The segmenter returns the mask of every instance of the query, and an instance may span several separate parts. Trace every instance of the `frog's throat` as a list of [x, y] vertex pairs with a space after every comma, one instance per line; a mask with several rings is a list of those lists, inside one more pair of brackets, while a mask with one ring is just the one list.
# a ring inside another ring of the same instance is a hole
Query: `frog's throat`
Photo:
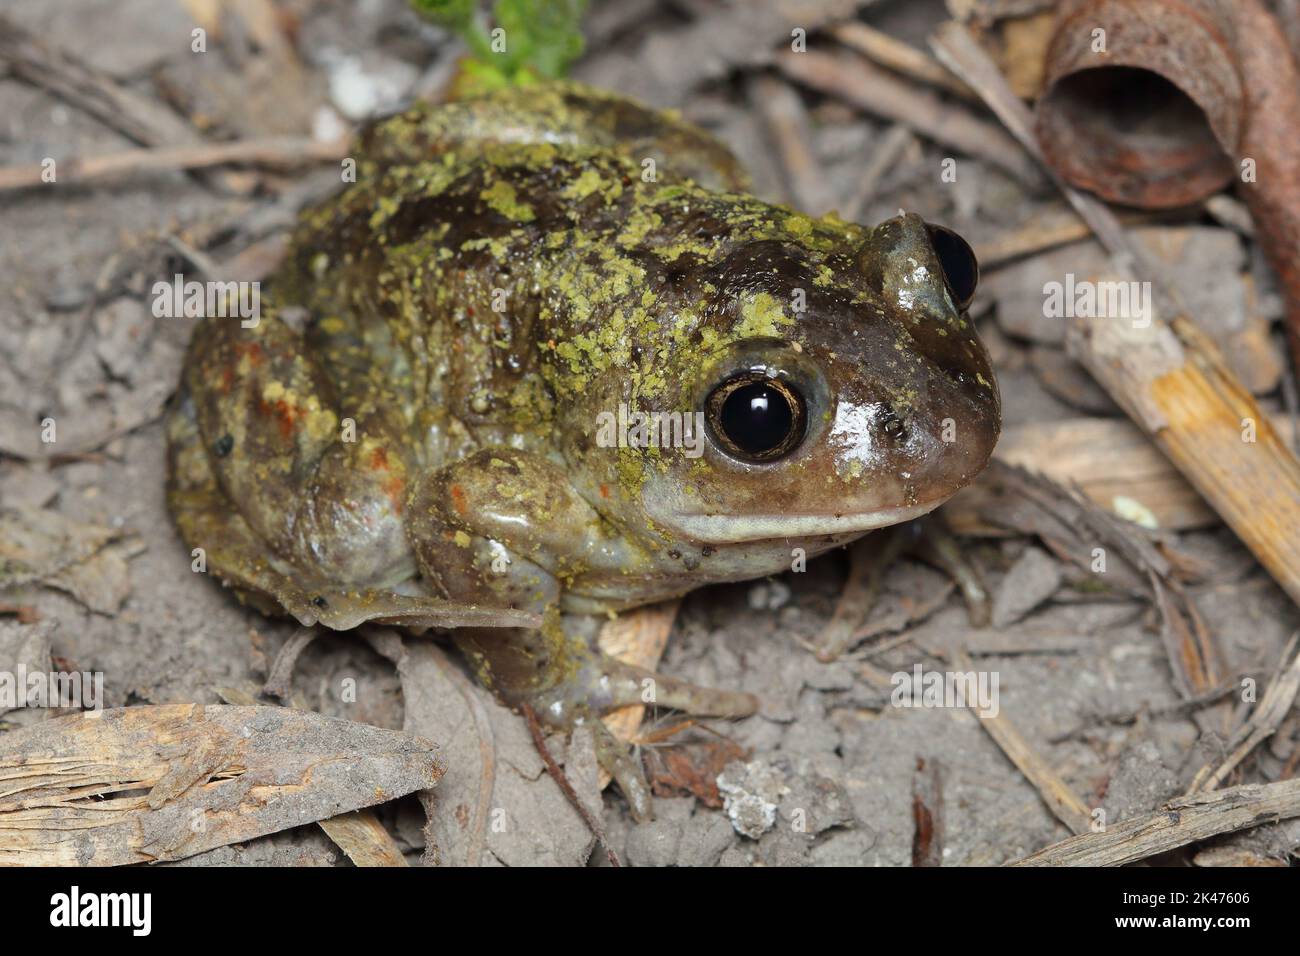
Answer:
[[947, 498], [941, 498], [929, 502], [859, 514], [761, 514], [739, 515], [711, 514], [675, 514], [670, 523], [684, 535], [700, 542], [722, 544], [760, 540], [846, 534], [864, 532], [919, 518], [938, 507]]

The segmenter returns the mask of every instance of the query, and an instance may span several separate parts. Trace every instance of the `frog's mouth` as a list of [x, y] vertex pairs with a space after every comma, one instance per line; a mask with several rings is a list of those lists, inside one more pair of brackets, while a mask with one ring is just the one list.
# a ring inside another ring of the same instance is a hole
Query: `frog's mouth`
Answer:
[[681, 533], [702, 543], [723, 544], [761, 540], [861, 533], [919, 518], [942, 504], [947, 498], [940, 498], [922, 504], [885, 509], [861, 514], [812, 513], [727, 515], [723, 514], [675, 514], [672, 522]]

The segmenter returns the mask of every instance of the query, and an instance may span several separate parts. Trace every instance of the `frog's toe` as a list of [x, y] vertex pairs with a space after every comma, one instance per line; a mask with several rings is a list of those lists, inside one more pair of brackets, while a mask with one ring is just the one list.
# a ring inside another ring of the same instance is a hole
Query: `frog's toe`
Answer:
[[349, 630], [367, 622], [373, 622], [416, 629], [435, 627], [449, 629], [472, 627], [504, 628], [540, 626], [541, 616], [532, 612], [451, 601], [425, 595], [409, 595], [381, 589], [345, 589], [326, 586], [304, 589], [284, 580], [271, 591], [283, 608], [305, 626], [318, 623], [335, 630]]
[[758, 700], [751, 694], [702, 687], [627, 665], [607, 657], [602, 659], [605, 676], [593, 685], [577, 682], [535, 695], [529, 706], [537, 708], [552, 722], [570, 723], [581, 721], [593, 728], [598, 763], [619, 787], [636, 822], [646, 822], [654, 818], [651, 791], [641, 763], [629, 745], [617, 739], [601, 720], [584, 720], [582, 713], [601, 714], [631, 704], [658, 704], [700, 716], [741, 717], [753, 714], [757, 710]]
[[654, 817], [651, 791], [642, 766], [628, 745], [617, 739], [599, 720], [593, 723], [597, 759], [602, 769], [606, 771], [624, 795], [634, 820], [638, 823], [650, 821]]
[[655, 672], [642, 669], [610, 659], [612, 674], [629, 692], [635, 686], [635, 693], [628, 693], [619, 706], [638, 703], [678, 710], [694, 716], [726, 718], [741, 718], [750, 716], [757, 712], [759, 702], [757, 697], [751, 693], [707, 687]]
[[586, 715], [601, 715], [631, 705], [648, 705], [681, 711], [694, 716], [728, 718], [741, 718], [754, 714], [758, 708], [758, 699], [751, 693], [706, 687], [624, 663], [602, 654], [594, 653], [563, 681], [536, 694], [534, 700], [538, 712], [557, 725], [567, 726]]

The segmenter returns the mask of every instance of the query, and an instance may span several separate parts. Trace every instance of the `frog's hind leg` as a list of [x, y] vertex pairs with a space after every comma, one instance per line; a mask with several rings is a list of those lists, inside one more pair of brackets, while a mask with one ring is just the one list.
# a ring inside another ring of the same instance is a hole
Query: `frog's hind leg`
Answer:
[[525, 633], [506, 631], [481, 633], [469, 628], [454, 636], [484, 682], [510, 703], [528, 702], [553, 726], [563, 727], [631, 705], [643, 704], [678, 710], [696, 716], [736, 718], [752, 715], [757, 709], [757, 699], [752, 694], [703, 686], [618, 661], [592, 647], [594, 619], [548, 615], [542, 628]]
[[[309, 437], [278, 441], [283, 420], [298, 415], [298, 404], [283, 410], [266, 397], [272, 434], [253, 417], [234, 414], [233, 397], [249, 387], [239, 380], [258, 368], [279, 366], [270, 344], [290, 331], [282, 326], [267, 338], [233, 334], [226, 319], [226, 329], [206, 328], [207, 335], [196, 335], [180, 390], [166, 421], [169, 454], [167, 491], [169, 508], [185, 541], [193, 549], [194, 569], [213, 572], [245, 602], [266, 613], [286, 612], [307, 626], [318, 622], [335, 629], [347, 629], [369, 620], [423, 627], [535, 627], [541, 618], [531, 613], [457, 603], [422, 593], [415, 587], [384, 587], [338, 574], [338, 570], [303, 557], [294, 548], [293, 503], [311, 495], [320, 470], [305, 465], [312, 448]], [[204, 430], [205, 404], [194, 399], [195, 385], [219, 394], [206, 403], [208, 431]], [[265, 397], [269, 381], [284, 381], [261, 377], [258, 382]], [[269, 392], [286, 401], [285, 394], [270, 387]], [[301, 382], [290, 371], [288, 382]]]
[[185, 542], [191, 546], [194, 571], [206, 573], [211, 568], [240, 599], [266, 613], [274, 613], [282, 609], [273, 596], [280, 576], [269, 565], [264, 546], [238, 512], [233, 510], [220, 491], [207, 461], [187, 389], [183, 385], [166, 418], [168, 453], [167, 496], [169, 510]]
[[552, 608], [541, 629], [485, 631], [473, 628], [458, 631], [452, 636], [482, 682], [512, 706], [531, 708], [543, 723], [566, 730], [582, 723], [594, 729], [598, 761], [622, 790], [635, 819], [641, 821], [653, 817], [649, 790], [642, 768], [627, 746], [615, 739], [598, 718], [624, 706], [640, 704], [679, 710], [695, 716], [742, 718], [757, 712], [758, 698], [748, 693], [705, 687], [620, 662], [593, 647], [597, 618], [562, 616]]

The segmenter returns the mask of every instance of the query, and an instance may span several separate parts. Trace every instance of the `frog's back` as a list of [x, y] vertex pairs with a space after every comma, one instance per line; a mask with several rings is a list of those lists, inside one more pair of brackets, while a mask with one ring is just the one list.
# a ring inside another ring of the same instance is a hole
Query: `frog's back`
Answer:
[[[679, 119], [572, 83], [502, 93], [442, 107], [423, 105], [376, 125], [365, 134], [356, 184], [304, 216], [273, 292], [274, 302], [306, 307], [305, 341], [337, 388], [343, 405], [365, 416], [380, 408], [398, 411], [406, 424], [414, 463], [434, 467], [488, 444], [540, 445], [549, 435], [554, 393], [542, 375], [543, 350], [555, 348], [546, 293], [554, 292], [556, 259], [575, 254], [574, 235], [580, 230], [588, 245], [609, 245], [637, 224], [648, 181], [652, 186], [699, 189], [696, 176], [719, 186], [740, 187], [744, 175], [725, 147]], [[671, 170], [661, 163], [671, 153]]]
[[484, 143], [529, 145], [541, 143], [609, 149], [644, 164], [646, 160], [711, 189], [740, 192], [748, 188], [748, 177], [728, 147], [671, 111], [653, 110], [617, 94], [576, 83], [560, 81], [496, 91], [488, 95], [445, 104], [419, 102], [405, 112], [371, 126], [362, 137], [362, 168], [416, 165], [429, 158]]

